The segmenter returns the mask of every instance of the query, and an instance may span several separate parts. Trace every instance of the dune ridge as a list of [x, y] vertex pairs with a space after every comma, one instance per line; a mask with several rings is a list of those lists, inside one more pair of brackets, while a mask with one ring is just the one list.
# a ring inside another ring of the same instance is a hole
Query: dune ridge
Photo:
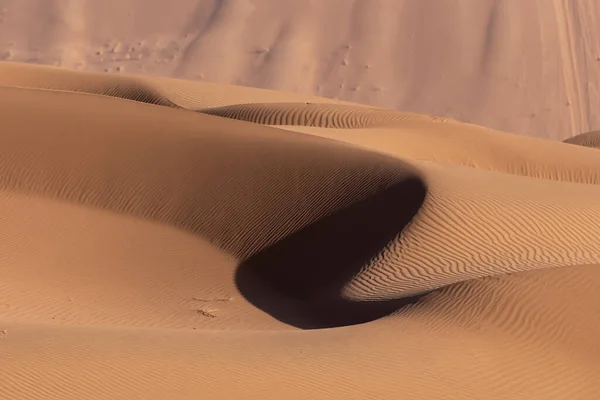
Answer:
[[348, 129], [380, 127], [409, 120], [436, 122], [447, 122], [449, 119], [388, 110], [374, 110], [373, 108], [361, 107], [357, 105], [331, 105], [308, 103], [296, 103], [274, 104], [242, 104], [198, 110], [206, 114], [267, 125], [280, 125], [307, 126], [325, 128], [341, 128]]
[[0, 369], [0, 398], [13, 399], [145, 398], [154, 399], [291, 398], [389, 399], [404, 395], [416, 399], [444, 398], [469, 399], [594, 399], [600, 389], [598, 286], [600, 282], [600, 213], [599, 158], [596, 149], [513, 135], [455, 121], [259, 90], [195, 83], [182, 92], [186, 82], [161, 78], [117, 77], [16, 64], [0, 66], [0, 114], [0, 212], [2, 241], [0, 271], [0, 352], [7, 368]]

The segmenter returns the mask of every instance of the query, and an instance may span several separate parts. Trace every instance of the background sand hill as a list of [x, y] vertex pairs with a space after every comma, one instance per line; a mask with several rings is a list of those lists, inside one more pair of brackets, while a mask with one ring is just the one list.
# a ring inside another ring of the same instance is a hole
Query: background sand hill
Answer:
[[583, 132], [600, 129], [600, 118], [595, 110], [600, 109], [600, 34], [598, 28], [600, 3], [588, 0], [523, 1], [519, 0], [335, 0], [319, 1], [297, 0], [104, 0], [0, 0], [0, 58], [4, 60], [38, 63], [95, 71], [141, 73], [283, 90], [341, 99], [387, 108], [445, 116], [510, 132], [561, 140]]

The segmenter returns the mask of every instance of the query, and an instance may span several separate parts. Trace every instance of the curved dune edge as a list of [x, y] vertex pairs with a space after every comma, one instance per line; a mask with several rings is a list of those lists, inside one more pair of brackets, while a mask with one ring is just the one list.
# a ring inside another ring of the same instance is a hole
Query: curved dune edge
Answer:
[[[0, 113], [4, 126], [0, 140], [0, 208], [4, 249], [0, 287], [0, 347], [9, 367], [0, 372], [0, 398], [188, 398], [202, 394], [204, 398], [365, 398], [396, 398], [401, 393], [417, 399], [441, 398], [451, 391], [458, 399], [505, 398], [595, 399], [600, 379], [598, 332], [597, 286], [600, 282], [600, 219], [595, 150], [539, 140], [530, 141], [465, 124], [411, 120], [396, 122], [393, 128], [351, 129], [301, 127], [295, 132], [174, 108], [60, 89], [60, 79], [51, 90], [0, 86]], [[399, 135], [391, 150], [376, 141]], [[319, 113], [336, 108], [326, 105], [315, 108]], [[425, 145], [418, 147], [417, 135], [422, 134]]]
[[600, 148], [600, 131], [594, 131], [590, 132], [583, 133], [567, 139], [562, 142], [572, 144], [583, 146], [594, 148]]

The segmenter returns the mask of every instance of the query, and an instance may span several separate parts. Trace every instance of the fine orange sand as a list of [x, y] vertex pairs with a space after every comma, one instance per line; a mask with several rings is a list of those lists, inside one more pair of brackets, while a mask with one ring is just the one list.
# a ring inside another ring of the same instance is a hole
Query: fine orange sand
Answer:
[[291, 399], [596, 400], [600, 392], [600, 162], [598, 132], [577, 136], [566, 143], [505, 133], [444, 118], [379, 109], [306, 95], [145, 76], [113, 75], [4, 62], [0, 66], [0, 383], [0, 399], [117, 399]]

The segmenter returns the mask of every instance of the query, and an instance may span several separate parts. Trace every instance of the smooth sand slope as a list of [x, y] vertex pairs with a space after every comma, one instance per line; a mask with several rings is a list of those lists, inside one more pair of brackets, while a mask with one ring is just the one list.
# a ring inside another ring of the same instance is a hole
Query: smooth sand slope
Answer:
[[67, 68], [116, 74], [130, 73], [172, 77], [289, 91], [362, 103], [380, 107], [439, 115], [515, 133], [562, 140], [580, 133], [600, 129], [600, 33], [600, 2], [592, 0], [325, 0], [53, 0], [0, 0], [0, 60], [61, 66]]
[[18, 64], [0, 64], [0, 234], [2, 238], [0, 274], [0, 399], [399, 399], [596, 399], [600, 389], [600, 154], [595, 148], [508, 134], [443, 118], [384, 110], [286, 93], [146, 77], [95, 74]]

